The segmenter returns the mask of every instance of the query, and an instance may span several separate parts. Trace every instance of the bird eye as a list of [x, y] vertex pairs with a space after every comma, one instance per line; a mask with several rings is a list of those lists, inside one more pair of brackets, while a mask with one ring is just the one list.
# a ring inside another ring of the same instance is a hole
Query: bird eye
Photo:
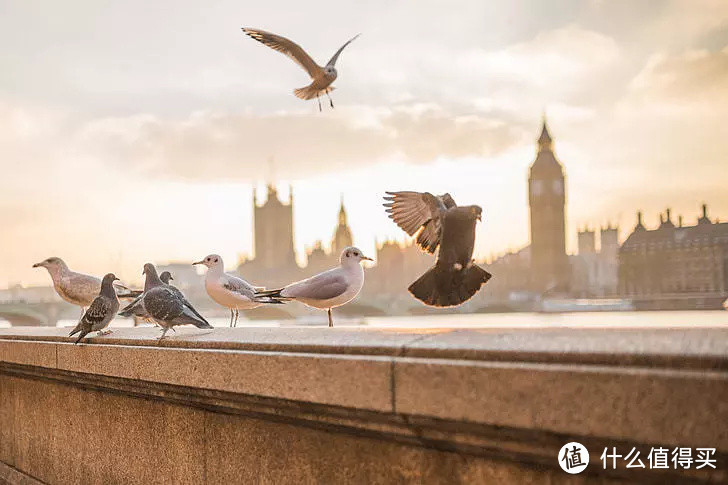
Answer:
[[215, 263], [218, 262], [218, 258], [215, 258], [214, 261]]

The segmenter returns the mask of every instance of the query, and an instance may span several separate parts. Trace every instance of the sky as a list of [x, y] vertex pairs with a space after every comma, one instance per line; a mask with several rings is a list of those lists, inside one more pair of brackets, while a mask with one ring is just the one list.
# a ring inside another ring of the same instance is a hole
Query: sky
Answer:
[[[112, 271], [127, 281], [139, 281], [144, 262], [195, 261], [215, 251], [232, 267], [241, 255], [252, 255], [252, 190], [264, 199], [266, 182], [276, 181], [284, 199], [293, 186], [295, 244], [302, 264], [306, 249], [320, 239], [327, 245], [334, 231], [342, 193], [356, 245], [373, 254], [376, 241], [404, 236], [384, 214], [380, 199], [385, 190], [449, 191], [459, 204], [480, 204], [485, 217], [478, 229], [476, 255], [485, 259], [528, 244], [527, 170], [533, 161], [543, 113], [547, 117], [556, 155], [566, 170], [568, 245], [574, 251], [577, 227], [618, 224], [623, 238], [633, 229], [636, 210], [644, 210], [647, 226], [654, 226], [667, 206], [692, 224], [705, 201], [713, 218], [728, 219], [728, 122], [728, 3], [722, 0], [644, 1], [618, 0], [495, 0], [327, 2], [155, 1], [0, 1], [0, 286], [48, 284], [48, 275], [30, 265], [49, 256], [63, 257], [72, 268], [97, 275]], [[339, 57], [333, 109], [297, 99], [291, 91], [309, 83], [306, 73], [289, 59], [243, 35], [242, 26], [268, 30], [294, 39], [322, 65], [351, 36], [362, 33]]]

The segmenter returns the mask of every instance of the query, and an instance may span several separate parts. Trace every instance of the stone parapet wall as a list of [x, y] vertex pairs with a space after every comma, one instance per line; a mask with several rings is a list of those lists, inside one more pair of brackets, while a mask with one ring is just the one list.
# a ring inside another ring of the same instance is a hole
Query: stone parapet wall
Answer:
[[[242, 328], [205, 331], [184, 328], [161, 342], [155, 339], [159, 332], [149, 328], [115, 329], [114, 334], [74, 346], [65, 329], [0, 328], [0, 483], [33, 483], [244, 483], [568, 483], [626, 481], [663, 483], [671, 481], [721, 482], [728, 478], [728, 330], [710, 329], [599, 330], [558, 329], [420, 330], [406, 329]], [[605, 447], [645, 450], [655, 446], [717, 447], [718, 470], [604, 470], [599, 456]], [[557, 451], [568, 441], [577, 441], [589, 448], [591, 463], [583, 474], [571, 476], [559, 469]]]

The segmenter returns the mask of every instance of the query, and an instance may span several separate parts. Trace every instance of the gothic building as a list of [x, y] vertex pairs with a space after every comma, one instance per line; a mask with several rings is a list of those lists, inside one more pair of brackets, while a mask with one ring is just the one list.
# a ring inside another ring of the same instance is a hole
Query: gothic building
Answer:
[[289, 194], [288, 204], [284, 204], [279, 198], [275, 187], [271, 183], [267, 187], [267, 199], [263, 205], [258, 205], [256, 190], [253, 194], [254, 222], [254, 249], [255, 261], [262, 269], [274, 269], [293, 268], [297, 266], [294, 248], [293, 221], [293, 199], [292, 188]]
[[680, 217], [676, 226], [673, 222], [669, 208], [660, 218], [660, 226], [654, 229], [647, 229], [642, 220], [642, 214], [638, 213], [636, 226], [619, 250], [619, 291], [625, 296], [634, 298], [697, 294], [707, 296], [713, 295], [721, 300], [728, 296], [728, 223], [713, 222], [707, 215], [707, 207], [703, 205], [702, 214], [695, 225], [684, 226]]
[[530, 169], [528, 190], [529, 194], [531, 244], [530, 249], [531, 290], [541, 293], [548, 292], [564, 292], [569, 290], [570, 269], [565, 246], [565, 178], [562, 166], [554, 155], [551, 138], [544, 118], [540, 136], [538, 140], [538, 149], [536, 158]]
[[333, 237], [331, 245], [331, 253], [338, 258], [340, 254], [346, 247], [353, 246], [353, 240], [351, 231], [348, 225], [346, 213], [342, 196], [340, 204], [340, 208], [338, 216], [338, 224]]

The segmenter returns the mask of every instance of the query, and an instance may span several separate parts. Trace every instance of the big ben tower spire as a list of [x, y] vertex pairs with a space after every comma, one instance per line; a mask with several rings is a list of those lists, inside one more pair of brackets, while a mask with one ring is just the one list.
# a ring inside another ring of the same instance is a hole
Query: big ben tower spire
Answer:
[[548, 129], [544, 115], [541, 133], [537, 141], [537, 156], [530, 169], [529, 180], [530, 229], [531, 241], [531, 282], [533, 290], [542, 293], [548, 291], [558, 292], [568, 290], [570, 272], [565, 247], [565, 178], [562, 166], [555, 157], [553, 150], [553, 141]]

